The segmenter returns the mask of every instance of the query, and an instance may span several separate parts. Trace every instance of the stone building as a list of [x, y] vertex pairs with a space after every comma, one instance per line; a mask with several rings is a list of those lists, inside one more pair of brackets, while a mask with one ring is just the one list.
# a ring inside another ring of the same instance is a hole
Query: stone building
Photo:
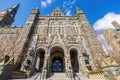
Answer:
[[[0, 25], [1, 26], [0, 31], [0, 80], [16, 79], [31, 80], [115, 80], [120, 77], [119, 76], [119, 65], [111, 58], [106, 56], [99, 41], [98, 41], [96, 36], [92, 28], [91, 28], [85, 15], [81, 9], [76, 9], [76, 12], [74, 16], [68, 16], [64, 15], [64, 12], [57, 7], [56, 9], [51, 12], [51, 15], [47, 16], [41, 16], [39, 12], [40, 12], [38, 8], [34, 9], [33, 10], [28, 18], [28, 19], [23, 27], [14, 27], [10, 26], [11, 24], [14, 20], [15, 15], [19, 6], [19, 3], [18, 5], [12, 8], [6, 10], [0, 13], [1, 22]], [[7, 21], [9, 17], [12, 21], [8, 23]], [[8, 15], [12, 15], [13, 16], [8, 16]]]
[[115, 28], [116, 29], [108, 29], [104, 31], [104, 34], [108, 42], [108, 44], [110, 44], [113, 49], [115, 53], [112, 55], [113, 57], [116, 61], [117, 62], [120, 64], [120, 25], [115, 21], [113, 21], [112, 24]]

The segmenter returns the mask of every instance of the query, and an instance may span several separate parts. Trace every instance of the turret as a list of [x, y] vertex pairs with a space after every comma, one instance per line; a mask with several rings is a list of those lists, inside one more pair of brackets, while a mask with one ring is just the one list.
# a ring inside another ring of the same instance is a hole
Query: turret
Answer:
[[82, 10], [78, 8], [76, 10], [76, 16], [83, 14], [84, 14]]
[[113, 21], [112, 24], [116, 29], [119, 29], [120, 28], [120, 24], [116, 21]]
[[81, 9], [77, 8], [76, 11], [76, 16], [78, 16], [79, 20], [82, 21], [87, 21], [88, 22], [86, 17], [84, 13]]
[[3, 27], [11, 25], [14, 21], [15, 16], [20, 5], [21, 4], [19, 4], [15, 5], [13, 8], [9, 8], [1, 12], [0, 13], [0, 27]]

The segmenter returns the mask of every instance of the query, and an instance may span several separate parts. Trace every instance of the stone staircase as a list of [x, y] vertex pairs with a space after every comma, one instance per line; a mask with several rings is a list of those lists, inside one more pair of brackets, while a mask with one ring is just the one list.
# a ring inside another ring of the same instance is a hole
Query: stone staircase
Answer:
[[29, 78], [19, 79], [8, 79], [11, 80], [42, 80], [40, 79], [41, 77], [41, 73], [37, 73], [35, 74]]
[[64, 73], [51, 73], [49, 76], [51, 77], [46, 80], [69, 80], [66, 74]]
[[[70, 80], [72, 79], [68, 78], [68, 76], [64, 73], [51, 73], [47, 79], [43, 79], [46, 80]], [[72, 80], [107, 80], [109, 79], [101, 78], [91, 78], [81, 74], [77, 73], [76, 74]], [[11, 80], [43, 80], [41, 77], [41, 73], [37, 73], [35, 74], [29, 78], [23, 79], [8, 79]]]

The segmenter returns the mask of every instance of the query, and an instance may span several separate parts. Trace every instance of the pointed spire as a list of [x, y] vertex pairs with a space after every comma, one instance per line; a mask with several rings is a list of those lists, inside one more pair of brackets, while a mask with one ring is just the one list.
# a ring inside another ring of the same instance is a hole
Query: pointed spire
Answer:
[[14, 18], [20, 5], [20, 3], [18, 3], [18, 4], [13, 7], [14, 8], [9, 8], [8, 10], [12, 18], [13, 17]]
[[18, 4], [11, 8], [9, 8], [5, 10], [2, 12], [1, 13], [3, 16], [0, 17], [1, 18], [0, 21], [0, 27], [9, 26], [14, 22], [14, 19], [18, 9], [20, 5], [20, 3], [18, 3]]
[[63, 11], [58, 7], [58, 5], [54, 11]]

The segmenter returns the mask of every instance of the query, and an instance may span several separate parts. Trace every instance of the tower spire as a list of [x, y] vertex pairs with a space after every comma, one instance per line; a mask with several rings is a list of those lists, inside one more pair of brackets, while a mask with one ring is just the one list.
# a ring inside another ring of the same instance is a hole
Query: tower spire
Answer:
[[0, 15], [0, 27], [8, 26], [12, 24], [14, 21], [15, 16], [20, 5], [20, 3], [18, 3], [18, 4], [11, 8], [9, 8], [5, 10], [0, 13], [1, 17]]
[[8, 10], [10, 15], [11, 15], [12, 18], [14, 18], [20, 5], [20, 3], [16, 4], [18, 5], [13, 6], [13, 8], [9, 8]]

